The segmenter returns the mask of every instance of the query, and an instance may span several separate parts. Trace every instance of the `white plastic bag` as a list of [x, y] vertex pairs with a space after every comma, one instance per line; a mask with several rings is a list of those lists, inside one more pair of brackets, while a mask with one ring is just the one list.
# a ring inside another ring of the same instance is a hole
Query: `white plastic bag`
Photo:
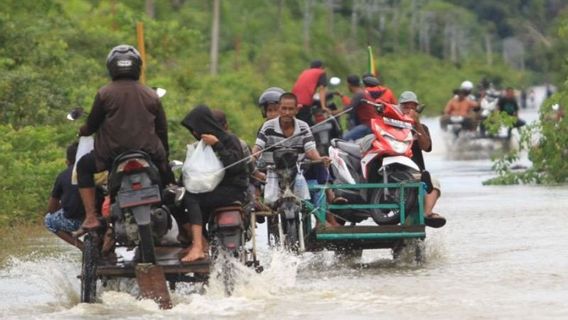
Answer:
[[195, 148], [189, 145], [186, 158], [182, 169], [184, 186], [185, 186], [186, 190], [192, 193], [203, 193], [213, 191], [224, 177], [225, 171], [222, 163], [214, 152], [211, 146], [207, 145], [202, 141], [199, 142]]
[[300, 167], [298, 165], [298, 171], [295, 178], [294, 187], [294, 194], [298, 197], [303, 200], [310, 200], [311, 198], [307, 182]]
[[270, 169], [267, 173], [266, 178], [266, 183], [264, 189], [264, 203], [270, 205], [277, 201], [280, 193], [278, 182], [278, 178], [275, 172], [271, 170]]
[[72, 175], [71, 182], [73, 185], [77, 185], [77, 164], [82, 157], [93, 150], [94, 148], [94, 140], [93, 136], [81, 136], [79, 139], [77, 151], [76, 153], [74, 166], [72, 171]]

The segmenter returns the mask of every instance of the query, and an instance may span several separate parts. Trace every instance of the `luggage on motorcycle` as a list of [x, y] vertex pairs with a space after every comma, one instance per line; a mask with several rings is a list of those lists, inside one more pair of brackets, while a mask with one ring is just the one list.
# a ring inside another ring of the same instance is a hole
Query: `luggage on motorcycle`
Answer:
[[82, 157], [93, 150], [94, 148], [94, 140], [93, 136], [81, 136], [79, 139], [78, 146], [75, 158], [76, 160], [73, 167], [72, 174], [72, 184], [75, 185], [78, 183], [77, 178], [77, 164]]
[[225, 173], [223, 165], [213, 150], [211, 146], [207, 145], [202, 141], [200, 141], [194, 149], [193, 145], [188, 146], [188, 149], [185, 161], [182, 169], [184, 185], [187, 191], [194, 193], [202, 193], [209, 192], [215, 189], [222, 180]]
[[266, 180], [266, 184], [264, 190], [264, 203], [270, 205], [277, 201], [278, 200], [279, 192], [278, 180], [277, 175], [274, 171], [270, 170], [267, 173]]
[[299, 165], [298, 166], [298, 171], [295, 178], [294, 187], [294, 194], [298, 197], [303, 200], [307, 200], [311, 199], [311, 198], [307, 182]]

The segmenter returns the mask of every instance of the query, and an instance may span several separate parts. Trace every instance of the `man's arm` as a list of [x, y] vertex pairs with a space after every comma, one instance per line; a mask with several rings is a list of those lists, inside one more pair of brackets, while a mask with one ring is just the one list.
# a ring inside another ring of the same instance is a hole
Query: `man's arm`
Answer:
[[89, 136], [96, 132], [105, 119], [105, 109], [104, 111], [102, 100], [99, 93], [96, 94], [92, 107], [85, 124], [80, 128], [79, 133], [80, 136]]
[[453, 98], [449, 100], [444, 109], [444, 115], [450, 115], [454, 108], [454, 104], [453, 103], [454, 99]]
[[161, 141], [166, 152], [167, 157], [169, 155], [169, 151], [168, 130], [168, 126], [166, 117], [165, 112], [162, 105], [160, 101], [158, 101], [157, 108], [157, 112], [155, 120], [155, 131], [157, 135]]
[[53, 213], [60, 209], [61, 208], [60, 201], [60, 200], [52, 196], [49, 200], [48, 203], [47, 212], [52, 213]]

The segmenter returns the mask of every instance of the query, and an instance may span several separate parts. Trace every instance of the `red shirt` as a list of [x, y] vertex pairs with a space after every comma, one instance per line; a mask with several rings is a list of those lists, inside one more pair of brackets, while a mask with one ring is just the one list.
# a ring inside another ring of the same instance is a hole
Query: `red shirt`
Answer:
[[303, 106], [312, 106], [314, 101], [313, 96], [316, 91], [319, 81], [321, 77], [325, 72], [325, 70], [320, 68], [311, 68], [305, 70], [300, 74], [293, 87], [292, 91], [296, 96], [298, 100], [298, 104], [300, 104]]

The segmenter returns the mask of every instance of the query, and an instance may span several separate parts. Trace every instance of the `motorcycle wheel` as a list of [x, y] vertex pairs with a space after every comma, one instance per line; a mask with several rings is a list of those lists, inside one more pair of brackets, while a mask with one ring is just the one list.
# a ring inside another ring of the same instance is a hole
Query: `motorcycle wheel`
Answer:
[[284, 223], [286, 230], [285, 241], [285, 245], [286, 249], [292, 251], [296, 251], [298, 250], [299, 242], [299, 234], [298, 229], [299, 225], [297, 219], [285, 219], [285, 223]]
[[150, 224], [145, 225], [139, 225], [138, 228], [140, 240], [139, 247], [139, 252], [140, 262], [147, 263], [155, 263], [156, 261], [155, 254], [153, 237], [152, 236], [152, 232]]
[[[373, 220], [379, 225], [389, 225], [398, 224], [400, 221], [400, 214], [399, 210], [379, 209], [370, 209], [370, 214]], [[400, 171], [394, 171], [389, 174], [388, 181], [390, 183], [397, 183], [405, 181], [411, 181], [415, 180], [413, 176], [409, 171], [402, 170]], [[405, 212], [409, 212], [414, 208], [417, 203], [417, 190], [414, 188], [405, 189]], [[369, 199], [369, 203], [377, 204], [386, 202], [385, 201], [384, 197], [385, 189], [383, 188], [373, 190]], [[397, 202], [400, 196], [400, 188], [389, 188], [389, 198], [387, 202]]]
[[99, 256], [99, 246], [98, 235], [90, 233], [85, 236], [83, 243], [84, 243], [84, 248], [82, 256], [81, 283], [81, 303], [94, 303], [96, 299], [97, 269], [97, 264]]

